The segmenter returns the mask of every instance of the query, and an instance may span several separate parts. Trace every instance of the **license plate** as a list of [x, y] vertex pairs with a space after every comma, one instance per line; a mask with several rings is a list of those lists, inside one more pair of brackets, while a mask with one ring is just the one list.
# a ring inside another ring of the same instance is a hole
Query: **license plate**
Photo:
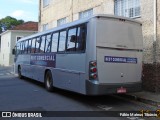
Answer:
[[120, 87], [122, 88], [118, 88], [117, 90], [117, 93], [126, 93], [126, 88]]

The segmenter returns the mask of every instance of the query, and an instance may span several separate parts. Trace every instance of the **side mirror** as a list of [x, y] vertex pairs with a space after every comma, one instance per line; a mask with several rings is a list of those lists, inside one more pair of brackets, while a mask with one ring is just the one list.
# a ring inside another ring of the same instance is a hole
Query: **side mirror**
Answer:
[[15, 55], [15, 49], [12, 49], [12, 55]]

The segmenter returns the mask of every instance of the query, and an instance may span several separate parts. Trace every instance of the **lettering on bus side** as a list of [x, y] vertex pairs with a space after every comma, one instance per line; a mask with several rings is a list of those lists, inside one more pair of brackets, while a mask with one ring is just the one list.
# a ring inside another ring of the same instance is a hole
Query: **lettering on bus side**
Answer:
[[56, 55], [54, 54], [48, 54], [44, 53], [46, 54], [32, 54], [30, 57], [30, 64], [33, 65], [37, 65], [49, 67], [55, 67], [55, 61]]
[[128, 63], [137, 64], [137, 60], [138, 62], [137, 58], [126, 57], [122, 57], [110, 56], [105, 56], [104, 58], [104, 62], [118, 63]]

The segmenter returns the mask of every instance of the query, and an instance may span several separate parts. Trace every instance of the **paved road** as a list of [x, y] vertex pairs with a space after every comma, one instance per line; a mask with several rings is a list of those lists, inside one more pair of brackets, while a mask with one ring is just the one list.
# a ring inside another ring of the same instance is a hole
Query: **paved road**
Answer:
[[[56, 92], [51, 93], [46, 91], [43, 84], [39, 82], [29, 79], [26, 78], [22, 80], [18, 79], [15, 75], [11, 74], [11, 72], [10, 68], [0, 68], [0, 111], [130, 111], [149, 110], [156, 110], [156, 108], [145, 104], [132, 101], [128, 100], [125, 99], [120, 96], [113, 95], [99, 96], [94, 97], [89, 96], [85, 96], [69, 92], [61, 90], [56, 90]], [[142, 120], [146, 119], [153, 120], [153, 118], [125, 117], [108, 117], [107, 120]], [[93, 120], [102, 119], [106, 120], [106, 118], [104, 117], [96, 118], [95, 116], [94, 118], [90, 117], [84, 118], [80, 117], [80, 118], [76, 117], [72, 118], [67, 117], [65, 119], [69, 120], [70, 119], [78, 119], [76, 120], [82, 119]], [[53, 120], [58, 119], [64, 119], [65, 118], [60, 117], [58, 117]], [[44, 119], [48, 119], [53, 119], [53, 118], [46, 118]], [[74, 112], [72, 113], [75, 114]], [[0, 120], [2, 119], [1, 117]]]

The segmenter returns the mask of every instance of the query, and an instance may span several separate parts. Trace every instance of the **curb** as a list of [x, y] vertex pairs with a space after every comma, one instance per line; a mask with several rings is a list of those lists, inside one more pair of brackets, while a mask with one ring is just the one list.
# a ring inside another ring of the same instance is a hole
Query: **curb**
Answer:
[[128, 99], [133, 100], [147, 104], [158, 107], [160, 107], [160, 101], [156, 101], [144, 98], [139, 97], [135, 95], [127, 94], [123, 95], [120, 95], [123, 97]]

